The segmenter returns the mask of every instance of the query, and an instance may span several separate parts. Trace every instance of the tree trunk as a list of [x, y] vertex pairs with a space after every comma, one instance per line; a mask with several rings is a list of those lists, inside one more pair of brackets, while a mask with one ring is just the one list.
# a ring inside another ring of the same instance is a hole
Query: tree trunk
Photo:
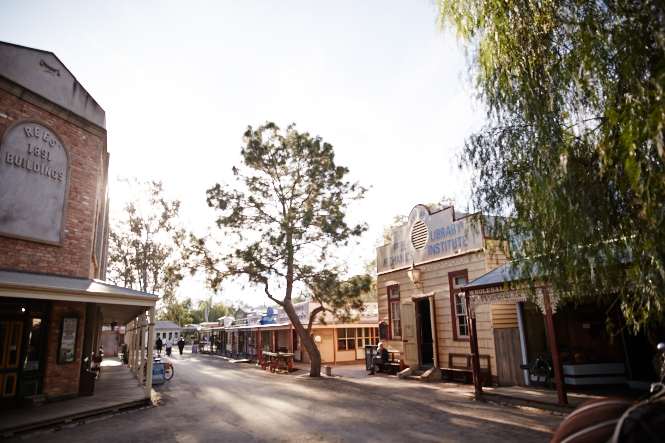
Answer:
[[310, 371], [310, 377], [319, 377], [321, 372], [321, 356], [319, 350], [312, 337], [310, 331], [307, 331], [302, 324], [296, 313], [292, 303], [290, 301], [284, 301], [284, 302], [282, 307], [288, 316], [296, 332], [300, 338], [302, 344], [306, 349], [310, 357], [311, 362]]

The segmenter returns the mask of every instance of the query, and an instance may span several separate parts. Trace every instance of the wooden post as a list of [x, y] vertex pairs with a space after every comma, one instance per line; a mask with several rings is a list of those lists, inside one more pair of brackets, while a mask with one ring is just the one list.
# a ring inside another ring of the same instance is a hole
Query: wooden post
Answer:
[[466, 291], [465, 296], [467, 315], [467, 319], [469, 332], [471, 352], [473, 380], [476, 400], [482, 395], [482, 381], [480, 375], [480, 369], [478, 345], [477, 339], [476, 318], [471, 316], [470, 301], [470, 295]]
[[262, 332], [260, 328], [259, 327], [257, 334], [257, 365], [261, 365], [262, 353]]
[[154, 329], [155, 323], [155, 307], [149, 309], [148, 337], [147, 362], [146, 372], [145, 389], [145, 399], [151, 399], [152, 381], [153, 355], [153, 344], [155, 340], [155, 333]]
[[557, 340], [553, 323], [553, 315], [549, 295], [547, 288], [543, 287], [543, 300], [546, 311], [546, 320], [547, 324], [554, 369], [558, 400], [559, 404], [562, 405], [568, 404], [568, 402], [562, 365], [560, 358]]
[[333, 331], [333, 364], [335, 365], [337, 364], [336, 357], [337, 350], [338, 336], [337, 328], [335, 327], [334, 327], [332, 333]]
[[433, 355], [435, 369], [441, 366], [439, 362], [438, 336], [437, 329], [436, 319], [435, 302], [435, 295], [431, 295], [429, 298], [430, 308], [430, 316], [431, 324], [433, 339]]
[[140, 367], [139, 376], [140, 383], [144, 383], [146, 378], [147, 374], [144, 374], [143, 368], [144, 362], [147, 362], [146, 358], [147, 354], [146, 336], [146, 325], [147, 321], [145, 311], [144, 311], [140, 318], [140, 360], [139, 369]]

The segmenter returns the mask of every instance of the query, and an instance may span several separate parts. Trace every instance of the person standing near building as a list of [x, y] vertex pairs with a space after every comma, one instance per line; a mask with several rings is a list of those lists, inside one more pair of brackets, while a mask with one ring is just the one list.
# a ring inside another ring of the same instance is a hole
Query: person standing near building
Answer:
[[171, 338], [167, 338], [165, 346], [166, 346], [166, 354], [169, 358], [171, 355], [171, 353], [173, 342]]
[[183, 337], [181, 336], [178, 341], [178, 346], [180, 355], [182, 356], [185, 345], [185, 341]]
[[155, 344], [156, 349], [158, 353], [158, 355], [161, 355], [161, 351], [162, 349], [163, 343], [161, 339], [161, 337], [158, 337]]

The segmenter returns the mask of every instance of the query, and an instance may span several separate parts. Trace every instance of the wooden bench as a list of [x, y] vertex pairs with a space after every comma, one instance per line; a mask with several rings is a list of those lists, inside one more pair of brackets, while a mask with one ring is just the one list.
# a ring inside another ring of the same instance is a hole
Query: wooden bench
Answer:
[[395, 375], [400, 371], [401, 367], [401, 365], [399, 361], [397, 362], [379, 363], [376, 365], [380, 368], [378, 372], [385, 372], [389, 375]]
[[[448, 367], [442, 367], [441, 369], [443, 378], [447, 381], [457, 380], [462, 381], [465, 383], [473, 383], [473, 371], [472, 367], [471, 354], [450, 353], [449, 358]], [[479, 355], [480, 363], [480, 373], [482, 384], [486, 386], [491, 386], [491, 380], [489, 355]]]
[[389, 375], [396, 375], [402, 368], [401, 361], [396, 357], [399, 357], [399, 351], [392, 350], [388, 350], [389, 356], [389, 363], [380, 363], [376, 365], [379, 367], [379, 372], [385, 372]]

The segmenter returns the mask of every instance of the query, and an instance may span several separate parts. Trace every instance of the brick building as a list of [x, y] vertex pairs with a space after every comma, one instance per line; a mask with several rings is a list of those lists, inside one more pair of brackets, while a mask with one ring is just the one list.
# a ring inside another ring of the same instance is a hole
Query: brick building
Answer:
[[106, 276], [108, 225], [108, 155], [104, 111], [53, 53], [0, 42], [0, 233], [0, 410], [19, 405], [24, 397], [43, 393], [52, 402], [91, 393], [87, 374], [100, 343], [102, 325], [126, 324], [155, 307], [156, 296], [104, 283]]

